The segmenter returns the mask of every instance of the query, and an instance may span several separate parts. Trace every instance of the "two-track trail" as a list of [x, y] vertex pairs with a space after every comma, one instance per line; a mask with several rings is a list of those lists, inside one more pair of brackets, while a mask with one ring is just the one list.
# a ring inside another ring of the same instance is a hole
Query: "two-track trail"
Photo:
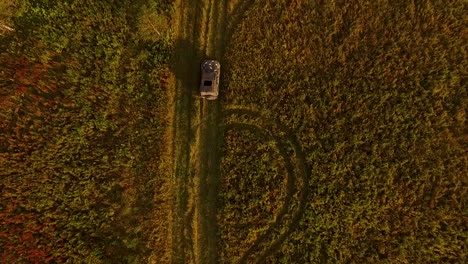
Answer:
[[226, 4], [227, 0], [178, 0], [176, 4], [177, 8], [175, 23], [176, 37], [172, 70], [175, 76], [175, 102], [173, 132], [173, 198], [174, 202], [172, 215], [171, 256], [171, 263], [217, 263], [218, 259], [217, 254], [216, 202], [219, 179], [219, 147], [222, 141], [220, 134], [220, 105], [218, 101], [207, 101], [197, 98], [199, 75], [199, 65], [205, 59], [214, 59], [222, 61], [225, 45], [226, 17], [227, 13]]

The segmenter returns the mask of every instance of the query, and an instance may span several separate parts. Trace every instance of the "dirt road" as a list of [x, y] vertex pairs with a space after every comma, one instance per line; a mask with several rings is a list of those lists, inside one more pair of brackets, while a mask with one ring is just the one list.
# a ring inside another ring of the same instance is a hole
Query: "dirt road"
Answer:
[[[219, 128], [220, 120], [220, 106], [219, 101], [208, 101], [198, 98], [199, 66], [204, 59], [217, 59], [223, 64], [222, 59], [226, 43], [225, 39], [227, 9], [226, 4], [228, 0], [179, 0], [177, 3], [175, 57], [172, 65], [176, 80], [176, 90], [173, 151], [174, 171], [173, 184], [174, 188], [173, 197], [175, 202], [172, 217], [172, 263], [217, 263], [217, 250], [216, 201], [219, 178], [219, 149], [222, 139]], [[222, 83], [220, 88], [222, 96]]]

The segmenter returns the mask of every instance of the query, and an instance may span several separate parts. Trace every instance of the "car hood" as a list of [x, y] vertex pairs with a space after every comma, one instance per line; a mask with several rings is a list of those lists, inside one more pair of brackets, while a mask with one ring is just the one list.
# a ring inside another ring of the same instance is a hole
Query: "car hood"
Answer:
[[217, 63], [214, 61], [209, 61], [205, 62], [202, 66], [203, 73], [204, 72], [216, 72], [217, 70]]

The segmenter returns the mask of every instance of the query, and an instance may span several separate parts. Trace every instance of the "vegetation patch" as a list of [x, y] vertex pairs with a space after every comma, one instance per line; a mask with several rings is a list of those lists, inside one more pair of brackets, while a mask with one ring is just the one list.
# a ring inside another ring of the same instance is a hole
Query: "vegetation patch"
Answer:
[[21, 0], [2, 0], [0, 3], [0, 36], [12, 31], [14, 31], [13, 25], [12, 18], [13, 17], [21, 13], [23, 9], [22, 7], [23, 5], [23, 1]]
[[220, 227], [223, 254], [220, 258], [234, 260], [242, 256], [255, 241], [261, 235], [275, 222], [275, 216], [279, 213], [286, 196], [286, 182], [287, 176], [285, 160], [278, 151], [273, 140], [266, 135], [262, 130], [254, 126], [248, 126], [237, 124], [227, 131], [225, 135], [226, 140], [221, 161], [221, 175], [220, 204], [222, 209], [218, 214], [218, 223]]
[[[297, 141], [287, 128], [255, 111], [239, 108], [233, 108], [224, 110], [224, 130], [227, 135], [233, 131], [240, 132], [249, 132], [265, 142], [258, 149], [270, 151], [277, 153], [272, 160], [265, 160], [266, 153], [259, 155], [252, 151], [247, 150], [246, 155], [253, 155], [245, 159], [253, 163], [255, 170], [249, 167], [247, 171], [254, 173], [255, 177], [238, 176], [250, 186], [244, 192], [248, 194], [241, 197], [240, 193], [236, 195], [248, 200], [236, 204], [248, 203], [251, 197], [250, 193], [254, 190], [261, 189], [263, 200], [257, 200], [251, 205], [269, 209], [273, 202], [266, 199], [268, 193], [277, 199], [274, 211], [266, 213], [272, 218], [254, 231], [249, 229], [249, 225], [243, 225], [243, 232], [249, 236], [249, 242], [239, 252], [239, 248], [228, 244], [240, 231], [229, 230], [234, 236], [228, 234], [226, 238], [227, 251], [233, 251], [233, 257], [222, 256], [223, 260], [228, 259], [237, 263], [251, 263], [255, 261], [260, 261], [285, 240], [297, 224], [303, 213], [307, 201], [308, 185], [309, 178], [305, 168], [304, 156]], [[238, 164], [234, 163], [236, 159], [230, 158], [231, 166], [222, 177], [222, 188], [220, 196], [222, 200], [228, 191], [223, 189], [232, 180], [236, 182], [233, 178], [239, 175], [236, 171], [246, 169], [242, 162]], [[221, 210], [218, 218], [224, 220], [226, 216], [231, 223], [242, 223], [246, 221], [242, 213], [226, 215], [225, 211]], [[225, 157], [229, 157], [229, 151], [236, 153], [242, 149], [243, 144], [234, 144], [234, 148], [225, 147]], [[250, 217], [253, 224], [252, 228], [266, 220], [259, 216], [261, 220]], [[262, 173], [269, 173], [269, 169], [276, 172], [272, 179]], [[221, 208], [232, 206], [221, 202]], [[232, 141], [226, 141], [225, 145], [229, 146]], [[225, 230], [221, 221], [220, 230]], [[273, 189], [268, 192], [262, 188]], [[265, 181], [258, 182], [257, 177]], [[265, 162], [271, 163], [262, 167]], [[251, 140], [248, 136], [244, 140]], [[241, 239], [237, 244], [246, 239]], [[222, 162], [221, 167], [226, 165]], [[279, 158], [281, 164], [277, 163]], [[281, 170], [276, 169], [277, 165]], [[278, 178], [283, 179], [278, 182]]]
[[140, 263], [167, 257], [168, 216], [170, 208], [168, 200], [168, 165], [165, 154], [165, 139], [168, 125], [166, 80], [168, 76], [167, 62], [171, 53], [170, 31], [161, 30], [162, 37], [151, 39], [136, 32], [149, 9], [161, 16], [170, 16], [171, 1], [66, 1], [22, 1], [23, 11], [11, 17], [13, 31], [0, 37], [0, 253], [0, 262], [5, 263], [82, 263]]
[[[295, 228], [281, 244], [274, 245], [266, 254], [259, 253], [254, 262], [281, 263], [437, 263], [443, 262], [463, 263], [466, 258], [467, 181], [466, 124], [467, 94], [466, 90], [467, 46], [462, 37], [467, 34], [466, 2], [462, 1], [311, 1], [256, 1], [236, 28], [228, 47], [224, 69], [225, 93], [221, 98], [223, 105], [254, 107], [287, 127], [300, 144], [310, 176], [308, 201], [303, 214]], [[231, 169], [228, 164], [240, 164], [256, 154], [234, 157], [230, 163], [222, 163], [223, 180], [244, 178], [245, 171]], [[235, 252], [245, 248], [245, 244], [236, 244], [239, 238], [224, 236], [223, 243], [233, 246], [224, 252]], [[264, 175], [271, 167], [259, 169], [253, 165], [241, 165], [242, 169]], [[247, 149], [252, 143], [248, 141], [236, 141], [236, 149]], [[221, 262], [234, 262], [223, 252]], [[233, 140], [233, 132], [226, 135], [226, 144]], [[256, 205], [254, 198], [247, 200], [247, 207]], [[255, 233], [258, 227], [252, 222], [250, 233]], [[225, 227], [226, 223], [220, 222], [220, 231]]]

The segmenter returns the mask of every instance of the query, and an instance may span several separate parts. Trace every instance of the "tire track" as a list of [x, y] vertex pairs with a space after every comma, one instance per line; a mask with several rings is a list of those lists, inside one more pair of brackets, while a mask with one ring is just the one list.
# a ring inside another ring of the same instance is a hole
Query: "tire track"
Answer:
[[[183, 150], [189, 148], [189, 140], [185, 131], [187, 131], [187, 126], [190, 123], [188, 119], [184, 118], [184, 109], [188, 107], [189, 102], [186, 97], [180, 96], [184, 94], [182, 85], [179, 82], [175, 84], [176, 94], [176, 98], [174, 104], [175, 110], [173, 129], [174, 133], [173, 149], [174, 171], [174, 182], [173, 193], [174, 207], [172, 215], [173, 224], [171, 228], [172, 230], [171, 240], [172, 246], [171, 263], [187, 263], [187, 258], [185, 252], [188, 244], [190, 244], [190, 238], [184, 236], [186, 224], [186, 214], [188, 203], [188, 195], [187, 176], [189, 156]], [[192, 28], [188, 27], [189, 14], [185, 12], [186, 8], [184, 1], [180, 1], [179, 6], [182, 11], [178, 13], [179, 17], [179, 26], [177, 34], [177, 42], [175, 46], [176, 50], [185, 44], [186, 36], [191, 34]], [[180, 57], [174, 59], [174, 66], [173, 71], [177, 78], [183, 68], [180, 64], [181, 59]]]
[[[199, 46], [203, 48], [201, 49], [202, 53], [202, 57], [206, 57], [210, 48], [211, 42], [210, 40], [212, 36], [211, 29], [210, 17], [212, 16], [213, 8], [213, 1], [219, 1], [217, 0], [209, 0], [203, 7], [203, 15], [201, 21], [203, 25], [203, 33], [199, 38], [202, 44], [202, 45]], [[198, 1], [201, 6], [202, 2]]]
[[194, 173], [190, 155], [193, 148], [193, 134], [191, 130], [192, 117], [191, 113], [194, 105], [191, 99], [192, 92], [197, 80], [196, 76], [186, 72], [193, 72], [192, 67], [198, 64], [202, 55], [199, 47], [203, 44], [203, 39], [199, 38], [203, 34], [201, 31], [201, 24], [202, 6], [199, 0], [186, 1], [184, 0], [180, 0], [175, 4], [178, 8], [178, 21], [174, 49], [173, 65], [172, 70], [176, 79], [175, 89], [174, 116], [174, 123], [173, 127], [174, 135], [173, 147], [174, 173], [174, 180], [173, 194], [174, 206], [172, 217], [173, 222], [171, 240], [172, 246], [171, 263], [180, 264], [193, 263], [195, 260], [193, 228], [194, 206], [193, 202], [194, 198], [194, 193], [191, 186], [193, 181]]
[[[194, 156], [197, 162], [196, 185], [196, 215], [194, 235], [196, 239], [195, 251], [196, 258], [195, 262], [205, 264], [218, 263], [218, 230], [216, 218], [217, 212], [217, 200], [219, 180], [219, 151], [221, 139], [219, 136], [220, 110], [220, 106], [219, 101], [210, 101], [202, 100], [197, 102], [199, 107], [196, 113], [196, 119], [200, 124], [197, 133], [197, 152]], [[203, 19], [205, 35], [200, 37], [205, 44], [201, 53], [201, 58], [197, 65], [204, 59], [218, 59], [222, 57], [223, 53], [220, 47], [224, 46], [224, 43], [220, 43], [222, 34], [224, 30], [225, 18], [223, 15], [226, 7], [225, 0], [210, 0], [204, 9], [208, 11]]]
[[[287, 178], [287, 193], [280, 211], [277, 215], [276, 220], [274, 225], [278, 225], [286, 214], [294, 193], [294, 186], [295, 176], [294, 167], [286, 152], [286, 144], [282, 142], [281, 138], [274, 135], [270, 133], [265, 129], [257, 125], [250, 124], [246, 123], [234, 122], [230, 122], [223, 126], [223, 133], [224, 133], [230, 130], [249, 130], [255, 134], [263, 136], [274, 141], [277, 147], [280, 154], [283, 158], [286, 164]], [[260, 244], [268, 235], [268, 230], [263, 234], [262, 233], [261, 238], [257, 239], [256, 243]], [[271, 226], [270, 229], [274, 229], [274, 226]]]
[[274, 253], [281, 245], [291, 234], [297, 226], [303, 215], [306, 208], [308, 198], [310, 191], [309, 181], [311, 176], [307, 174], [307, 169], [305, 161], [305, 156], [299, 143], [297, 139], [292, 134], [288, 134], [288, 138], [293, 146], [297, 155], [301, 161], [298, 165], [301, 167], [300, 171], [304, 172], [304, 185], [302, 190], [300, 198], [299, 209], [293, 215], [292, 221], [288, 226], [286, 231], [282, 234], [263, 252], [256, 258], [255, 263], [263, 263], [267, 257]]
[[218, 11], [219, 15], [220, 14], [216, 24], [217, 26], [216, 34], [217, 38], [216, 41], [217, 45], [216, 46], [216, 50], [215, 54], [222, 64], [224, 64], [224, 56], [227, 44], [226, 34], [227, 30], [228, 5], [228, 0], [219, 0], [219, 4], [220, 4]]
[[232, 14], [228, 14], [230, 15], [230, 19], [227, 25], [226, 34], [226, 43], [229, 43], [231, 40], [237, 27], [240, 23], [247, 12], [257, 1], [255, 0], [240, 0], [235, 6], [233, 9]]
[[[294, 193], [294, 178], [288, 178], [287, 188], [288, 192], [285, 201], [281, 210], [277, 215], [276, 221], [268, 227], [266, 231], [256, 239], [247, 251], [243, 253], [238, 263], [262, 263], [269, 255], [273, 254], [292, 232], [302, 216], [305, 209], [308, 193], [308, 184], [309, 178], [306, 167], [305, 158], [299, 143], [287, 127], [270, 119], [263, 117], [260, 113], [246, 109], [229, 109], [224, 112], [224, 118], [234, 115], [254, 118], [256, 121], [260, 120], [260, 124], [250, 124], [245, 121], [239, 122], [227, 122], [226, 129], [240, 129], [263, 130], [268, 132], [260, 134], [269, 134], [277, 144], [278, 149], [285, 160], [289, 160], [289, 167], [287, 170], [289, 175], [296, 175], [286, 152], [286, 145], [288, 144], [293, 148], [296, 158], [297, 171], [302, 180], [302, 187], [300, 191], [299, 206], [295, 212], [291, 212], [291, 221], [287, 226], [286, 231], [273, 240], [270, 245], [264, 245], [269, 242], [268, 238], [274, 235], [275, 231], [280, 229], [283, 224], [283, 218], [287, 215], [291, 202], [291, 198]], [[272, 135], [269, 131], [275, 131], [274, 126], [280, 131], [281, 136]], [[260, 252], [257, 254], [254, 252]]]

